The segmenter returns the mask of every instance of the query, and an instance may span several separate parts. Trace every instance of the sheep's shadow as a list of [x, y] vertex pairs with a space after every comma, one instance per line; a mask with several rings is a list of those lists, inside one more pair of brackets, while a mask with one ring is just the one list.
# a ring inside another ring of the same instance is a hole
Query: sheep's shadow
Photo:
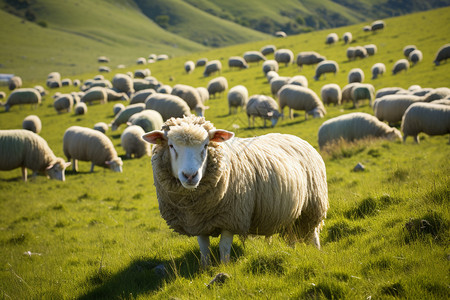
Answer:
[[[200, 265], [199, 251], [197, 247], [197, 251], [186, 251], [184, 255], [168, 260], [163, 260], [156, 258], [144, 258], [136, 259], [130, 263], [127, 267], [116, 273], [112, 274], [104, 269], [100, 269], [86, 278], [84, 285], [93, 287], [90, 291], [77, 298], [81, 300], [94, 299], [106, 299], [135, 298], [141, 295], [148, 295], [158, 290], [163, 284], [171, 282], [180, 277], [191, 279], [198, 273], [204, 272]], [[231, 261], [233, 261], [243, 254], [243, 248], [239, 245], [233, 243], [231, 254]], [[211, 251], [213, 266], [218, 265], [219, 249], [218, 245], [211, 245]]]

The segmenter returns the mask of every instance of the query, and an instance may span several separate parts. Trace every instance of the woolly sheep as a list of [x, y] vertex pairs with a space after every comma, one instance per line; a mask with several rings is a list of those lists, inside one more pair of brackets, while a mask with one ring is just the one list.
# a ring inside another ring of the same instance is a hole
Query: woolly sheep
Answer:
[[403, 48], [403, 53], [406, 58], [408, 58], [410, 53], [418, 48], [414, 45], [408, 45]]
[[448, 44], [446, 44], [439, 48], [435, 56], [434, 62], [436, 66], [441, 65], [439, 64], [443, 61], [447, 61], [448, 58], [450, 58], [450, 43]]
[[287, 37], [287, 34], [283, 31], [276, 31], [274, 35], [279, 38], [282, 38]]
[[337, 42], [338, 42], [339, 38], [337, 34], [335, 33], [331, 33], [327, 35], [325, 43], [331, 45], [329, 44], [333, 44]]
[[345, 32], [343, 35], [343, 40], [345, 44], [347, 44], [351, 43], [352, 39], [352, 33], [350, 32]]
[[401, 134], [399, 130], [390, 127], [386, 124], [380, 121], [375, 117], [367, 113], [357, 112], [339, 116], [325, 121], [320, 127], [318, 131], [318, 143], [321, 151], [327, 143], [339, 142], [340, 139], [350, 142], [361, 139], [373, 137], [378, 138], [382, 138], [390, 140], [401, 140]]
[[413, 51], [409, 54], [409, 55], [408, 59], [412, 62], [412, 66], [413, 66], [419, 62], [422, 61], [423, 57], [423, 55], [421, 51], [417, 49]]
[[227, 96], [229, 109], [229, 113], [231, 116], [232, 112], [232, 108], [234, 108], [236, 114], [239, 106], [242, 110], [247, 105], [248, 99], [248, 91], [246, 87], [242, 85], [236, 85], [230, 89]]
[[2, 99], [6, 98], [6, 93], [2, 91], [0, 91], [0, 99]]
[[169, 58], [170, 57], [166, 54], [159, 54], [156, 59], [157, 61], [168, 60]]
[[305, 51], [297, 54], [296, 61], [297, 64], [301, 69], [303, 65], [313, 65], [321, 62], [325, 60], [326, 60], [326, 58], [318, 53], [314, 51]]
[[186, 61], [184, 65], [184, 69], [187, 74], [189, 74], [193, 72], [195, 68], [195, 65], [193, 61], [189, 60], [190, 61]]
[[157, 92], [153, 89], [149, 88], [150, 89], [146, 89], [140, 90], [133, 94], [133, 95], [130, 100], [130, 104], [143, 103], [145, 103], [145, 100], [151, 95], [156, 93]]
[[405, 70], [405, 73], [409, 68], [409, 63], [407, 59], [399, 59], [394, 65], [392, 69], [392, 74], [394, 75], [398, 73], [403, 70]]
[[208, 60], [207, 58], [201, 58], [197, 60], [196, 63], [196, 67], [203, 66], [205, 66], [207, 64]]
[[288, 106], [290, 119], [293, 119], [293, 110], [305, 110], [305, 121], [307, 118], [308, 114], [313, 115], [314, 118], [321, 118], [327, 113], [320, 99], [314, 91], [308, 88], [296, 85], [291, 85], [289, 84], [284, 86], [279, 90], [278, 95], [281, 115], [285, 115], [283, 111], [285, 106]]
[[197, 90], [201, 98], [203, 103], [205, 103], [208, 99], [209, 101], [209, 93], [207, 89], [208, 88], [202, 87], [197, 87]]
[[72, 110], [74, 103], [73, 96], [70, 94], [62, 94], [54, 100], [53, 105], [55, 109], [58, 113], [60, 113], [65, 112], [63, 111], [69, 112]]
[[329, 104], [333, 103], [335, 105], [340, 105], [341, 103], [342, 95], [340, 86], [334, 83], [329, 83], [331, 84], [325, 84], [321, 89], [321, 96], [323, 104]]
[[109, 58], [108, 58], [105, 56], [99, 56], [97, 59], [98, 62], [101, 63], [108, 63], [110, 61]]
[[136, 60], [136, 64], [141, 65], [145, 65], [147, 63], [147, 59], [144, 58], [144, 57], [140, 57]]
[[12, 106], [17, 105], [30, 104], [35, 106], [36, 108], [41, 102], [41, 96], [39, 92], [35, 89], [33, 88], [19, 88], [10, 93], [5, 103], [0, 102], [0, 106], [1, 105], [5, 107], [5, 111], [8, 112]]
[[172, 117], [183, 117], [184, 115], [188, 116], [191, 115], [190, 109], [188, 105], [184, 100], [177, 96], [173, 95], [156, 93], [149, 96], [145, 103], [146, 109], [150, 109], [158, 111], [161, 115], [164, 121]]
[[348, 83], [357, 82], [363, 82], [364, 80], [364, 72], [362, 69], [358, 68], [354, 68], [350, 70], [348, 74]]
[[431, 90], [429, 93], [428, 92], [425, 96], [424, 102], [430, 102], [435, 100], [442, 99], [450, 95], [450, 89], [446, 87], [442, 87]]
[[291, 78], [292, 77], [279, 76], [274, 78], [270, 81], [271, 91], [272, 95], [276, 96], [279, 90], [285, 85], [286, 85]]
[[172, 90], [172, 87], [169, 85], [163, 84], [165, 85], [161, 85], [156, 91], [158, 93], [171, 94]]
[[308, 87], [308, 82], [307, 78], [303, 75], [296, 75], [292, 77], [287, 81], [287, 84], [300, 85], [298, 86]]
[[91, 84], [87, 85], [85, 82], [85, 85], [81, 88], [83, 89], [81, 90], [86, 92], [91, 89], [95, 87], [106, 88], [111, 88], [113, 87], [111, 82], [109, 80], [103, 79], [101, 80], [95, 80], [89, 83]]
[[362, 46], [364, 47], [367, 53], [367, 55], [372, 56], [376, 54], [377, 52], [377, 46], [374, 44], [370, 44]]
[[137, 78], [133, 79], [133, 87], [136, 92], [141, 90], [148, 89], [152, 89], [157, 90], [161, 85], [156, 78], [155, 78], [151, 76], [144, 78], [145, 79]]
[[98, 71], [102, 73], [107, 73], [111, 72], [111, 69], [109, 67], [105, 66], [99, 66]]
[[336, 74], [339, 70], [338, 64], [334, 61], [330, 60], [326, 60], [321, 62], [317, 65], [315, 72], [315, 74], [314, 78], [316, 81], [320, 79], [320, 76], [323, 74], [325, 77], [325, 73], [334, 73], [336, 76]]
[[435, 100], [431, 102], [433, 104], [437, 104], [450, 106], [450, 97], [447, 97], [449, 98], [443, 99]]
[[107, 94], [107, 101], [118, 101], [116, 100], [123, 101], [129, 101], [129, 98], [127, 94], [123, 92], [117, 92], [116, 90], [107, 88], [105, 90]]
[[116, 103], [113, 107], [113, 115], [115, 116], [121, 111], [125, 108], [125, 105], [121, 103]]
[[105, 88], [101, 87], [95, 87], [88, 90], [81, 99], [81, 103], [82, 102], [89, 104], [92, 104], [93, 101], [99, 101], [101, 105], [107, 103], [107, 93]]
[[100, 74], [99, 74], [95, 76], [94, 76], [93, 80], [96, 81], [104, 81], [105, 79], [104, 75]]
[[374, 21], [371, 25], [371, 31], [373, 31], [374, 32], [385, 28], [386, 25], [384, 21], [382, 20], [378, 20]]
[[99, 131], [103, 133], [107, 133], [105, 132], [107, 131], [109, 126], [104, 122], [99, 122], [95, 124], [94, 123], [93, 129]]
[[147, 68], [145, 69], [141, 69], [135, 70], [134, 74], [134, 78], [139, 78], [143, 79], [149, 76], [151, 76], [151, 70]]
[[76, 173], [78, 170], [78, 160], [91, 162], [91, 167], [90, 172], [94, 172], [94, 165], [108, 167], [115, 172], [122, 172], [122, 166], [123, 164], [121, 158], [117, 156], [117, 153], [111, 140], [104, 134], [97, 130], [85, 127], [75, 126], [70, 126], [65, 132], [63, 138], [63, 151], [69, 162], [73, 159], [73, 169]]
[[260, 51], [264, 56], [272, 53], [276, 53], [275, 52], [277, 49], [275, 45], [265, 45], [267, 46], [263, 46]]
[[[252, 95], [247, 102], [246, 111], [248, 118], [249, 128], [254, 127], [254, 121], [255, 117], [259, 117], [263, 118], [264, 122], [264, 127], [266, 127], [266, 120], [271, 120], [271, 125], [273, 128], [276, 124], [280, 115], [278, 111], [278, 105], [276, 101], [272, 97], [264, 95]], [[250, 121], [250, 117], [252, 117], [252, 124]]]
[[[204, 267], [210, 264], [209, 236], [221, 236], [219, 244], [221, 262], [226, 263], [230, 260], [230, 252], [234, 233], [244, 237], [256, 234], [268, 237], [279, 232], [288, 242], [302, 241], [311, 242], [320, 249], [319, 233], [324, 221], [329, 204], [325, 165], [322, 158], [312, 146], [300, 138], [290, 135], [273, 133], [263, 136], [245, 139], [233, 138], [234, 134], [224, 130], [216, 130], [212, 123], [206, 121], [202, 118], [191, 117], [182, 119], [170, 119], [161, 131], [148, 132], [143, 138], [153, 145], [152, 166], [160, 211], [170, 228], [179, 233], [190, 236], [197, 236], [200, 247], [201, 262]], [[175, 160], [175, 150], [179, 154]]]
[[421, 97], [410, 95], [400, 95], [396, 94], [394, 95], [388, 95], [381, 98], [378, 98], [374, 101], [373, 106], [374, 115], [381, 121], [385, 121], [392, 125], [401, 122], [403, 114], [409, 106], [417, 102], [423, 101], [423, 97]]
[[8, 86], [9, 90], [14, 90], [22, 87], [22, 81], [21, 77], [17, 76], [14, 76], [10, 78], [8, 82]]
[[402, 91], [406, 91], [403, 88], [399, 87], [386, 87], [378, 90], [375, 96], [375, 98], [380, 98], [387, 95], [390, 95], [398, 93]]
[[74, 110], [75, 115], [83, 115], [87, 113], [87, 107], [86, 103], [82, 102], [80, 102], [75, 105]]
[[135, 125], [131, 125], [124, 130], [121, 136], [121, 144], [126, 153], [126, 158], [132, 158], [133, 155], [135, 159], [136, 158], [140, 158], [145, 155], [150, 157], [150, 144], [146, 142], [141, 138], [145, 133], [142, 127]]
[[265, 76], [269, 71], [273, 71], [278, 72], [279, 66], [278, 67], [278, 62], [275, 60], [266, 60], [262, 65], [262, 70]]
[[351, 92], [351, 96], [353, 103], [353, 107], [358, 107], [358, 101], [360, 100], [369, 99], [369, 105], [372, 106], [372, 101], [374, 98], [375, 91], [374, 87], [370, 84], [357, 84], [352, 88]]
[[444, 135], [450, 133], [450, 106], [430, 103], [413, 103], [405, 112], [402, 121], [401, 128], [403, 135], [403, 142], [406, 141], [407, 136], [412, 136], [415, 142], [419, 144], [419, 138], [418, 134], [422, 132], [428, 135]]
[[368, 56], [368, 54], [367, 49], [361, 46], [356, 46], [354, 49], [353, 58], [360, 58], [362, 59]]
[[0, 130], [0, 161], [0, 170], [9, 171], [20, 167], [22, 171], [22, 180], [27, 182], [27, 168], [33, 170], [33, 178], [40, 172], [45, 173], [48, 178], [65, 181], [65, 168], [71, 164], [67, 163], [63, 159], [55, 156], [53, 152], [44, 139], [34, 132], [24, 129], [15, 129], [13, 130]]
[[341, 103], [343, 103], [347, 102], [352, 101], [352, 90], [354, 86], [361, 84], [359, 83], [356, 82], [348, 84], [343, 87], [341, 92], [342, 94]]
[[188, 105], [190, 109], [195, 111], [198, 116], [204, 116], [205, 112], [205, 110], [209, 107], [205, 107], [201, 98], [200, 94], [199, 94], [197, 89], [191, 86], [182, 84], [175, 84], [177, 85], [173, 86], [171, 94], [179, 97], [185, 101]]
[[42, 128], [42, 124], [40, 118], [36, 115], [27, 115], [29, 116], [25, 117], [22, 123], [22, 128], [33, 132], [37, 134], [39, 134]]
[[372, 79], [375, 79], [379, 77], [377, 76], [384, 74], [386, 72], [386, 68], [384, 64], [385, 63], [376, 63], [372, 66], [371, 71], [372, 75]]
[[371, 26], [367, 25], [363, 26], [363, 31], [366, 32], [370, 32], [371, 30]]
[[258, 63], [261, 61], [265, 61], [266, 59], [266, 57], [259, 51], [246, 51], [243, 56], [244, 60], [248, 63]]
[[148, 132], [161, 129], [162, 125], [163, 125], [164, 121], [160, 113], [154, 110], [148, 109], [146, 109], [142, 111], [131, 116], [128, 121], [129, 125], [136, 125], [142, 127], [142, 129], [146, 132]]
[[117, 73], [119, 74], [115, 74], [112, 80], [112, 82], [113, 88], [120, 92], [124, 92], [125, 94], [126, 92], [129, 97], [133, 92], [134, 94], [133, 80], [131, 77], [125, 74]]
[[145, 104], [143, 103], [137, 103], [135, 104], [131, 104], [127, 106], [117, 114], [110, 124], [112, 131], [116, 131], [121, 124], [126, 124], [130, 117], [135, 114], [144, 110], [145, 108]]
[[356, 48], [354, 47], [348, 47], [346, 51], [346, 55], [348, 59], [348, 60], [352, 60], [355, 59], [355, 54]]
[[294, 55], [292, 51], [293, 50], [287, 49], [277, 49], [274, 54], [274, 58], [279, 64], [284, 63], [286, 67], [287, 66], [293, 63], [294, 59]]
[[213, 79], [208, 82], [207, 89], [210, 96], [215, 97], [215, 96], [218, 92], [219, 94], [225, 92], [228, 88], [228, 82], [226, 78], [222, 76], [221, 76]]
[[228, 59], [228, 64], [229, 68], [247, 69], [248, 68], [248, 64], [247, 63], [242, 57], [238, 56], [233, 56]]
[[268, 73], [267, 71], [266, 77], [268, 82], [270, 83], [273, 80], [271, 79], [277, 78], [279, 77], [278, 73], [274, 71], [269, 71]]
[[44, 88], [43, 86], [39, 85], [35, 85], [33, 88], [37, 90], [41, 95], [42, 97], [48, 94], [48, 93]]
[[208, 62], [207, 62], [205, 66], [203, 74], [205, 78], [217, 72], [220, 74], [222, 69], [222, 65], [220, 61], [218, 60], [213, 60]]
[[61, 85], [64, 86], [68, 86], [72, 85], [72, 80], [70, 78], [66, 78], [62, 80], [61, 81]]

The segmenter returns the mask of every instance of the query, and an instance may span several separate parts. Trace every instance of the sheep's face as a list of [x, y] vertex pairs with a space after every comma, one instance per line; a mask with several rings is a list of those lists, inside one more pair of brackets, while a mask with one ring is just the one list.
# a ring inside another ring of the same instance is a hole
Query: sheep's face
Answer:
[[58, 162], [50, 166], [46, 169], [46, 173], [49, 178], [62, 181], [65, 181], [65, 169], [72, 163], [68, 162], [66, 163], [60, 162]]

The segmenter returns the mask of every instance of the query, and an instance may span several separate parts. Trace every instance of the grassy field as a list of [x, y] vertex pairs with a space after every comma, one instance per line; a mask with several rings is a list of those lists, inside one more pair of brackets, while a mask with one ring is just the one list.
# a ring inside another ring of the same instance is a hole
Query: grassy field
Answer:
[[[382, 299], [397, 298], [420, 299], [449, 299], [450, 186], [449, 135], [432, 137], [422, 134], [419, 146], [409, 138], [406, 143], [369, 140], [337, 147], [329, 152], [321, 152], [327, 167], [330, 208], [321, 237], [321, 251], [302, 243], [291, 247], [275, 235], [270, 245], [261, 237], [250, 238], [243, 244], [239, 237], [234, 238], [231, 264], [225, 265], [216, 262], [207, 270], [200, 270], [198, 240], [173, 233], [160, 216], [153, 182], [150, 158], [124, 160], [124, 172], [119, 174], [97, 167], [89, 174], [90, 162], [79, 162], [80, 173], [74, 174], [70, 167], [66, 174], [66, 182], [51, 181], [40, 175], [26, 183], [22, 183], [20, 169], [0, 172], [0, 296], [5, 299], [161, 299], [234, 298], [307, 299]], [[364, 24], [276, 39], [261, 41], [194, 53], [149, 65], [153, 75], [165, 84], [185, 83], [194, 86], [206, 86], [210, 78], [203, 78], [203, 69], [197, 69], [191, 74], [184, 74], [183, 65], [186, 60], [204, 57], [221, 60], [224, 67], [222, 75], [228, 79], [229, 87], [239, 84], [247, 86], [250, 94], [270, 94], [270, 89], [259, 65], [254, 64], [244, 71], [230, 70], [227, 66], [228, 57], [259, 49], [266, 44], [292, 49], [295, 54], [301, 51], [314, 50], [339, 63], [340, 69], [336, 76], [328, 75], [319, 81], [313, 81], [314, 67], [306, 67], [300, 72], [296, 66], [281, 66], [279, 74], [284, 76], [305, 75], [309, 81], [309, 87], [318, 93], [324, 84], [334, 82], [344, 87], [349, 69], [361, 67], [366, 75], [366, 82], [372, 83], [376, 89], [389, 86], [409, 87], [414, 84], [433, 88], [450, 85], [450, 62], [435, 67], [432, 62], [438, 48], [449, 41], [450, 7], [386, 20], [386, 29], [377, 33], [364, 33], [361, 28]], [[57, 114], [53, 108], [51, 96], [56, 92], [71, 92], [75, 86], [50, 91], [38, 108], [12, 106], [10, 113], [0, 112], [0, 129], [21, 128], [22, 119], [29, 114], [38, 114], [43, 124], [41, 136], [45, 138], [57, 156], [63, 157], [62, 139], [65, 129], [72, 125], [91, 127], [98, 121], [111, 122], [114, 102], [90, 105], [85, 116], [76, 116], [71, 113]], [[357, 111], [349, 104], [327, 107], [326, 118], [305, 120], [301, 112], [293, 120], [283, 119], [273, 128], [263, 128], [259, 119], [255, 129], [248, 129], [245, 111], [229, 116], [226, 95], [208, 101], [207, 118], [219, 128], [235, 131], [238, 137], [248, 137], [273, 132], [294, 134], [306, 140], [318, 149], [317, 130], [324, 121], [342, 114]], [[340, 37], [346, 31], [352, 31], [355, 41], [352, 45], [377, 44], [378, 54], [361, 60], [347, 62], [346, 47], [342, 42], [326, 47], [324, 38], [334, 30]], [[424, 60], [407, 71], [394, 76], [390, 71], [396, 60], [403, 57], [402, 48], [412, 43], [423, 52]], [[385, 62], [388, 72], [377, 80], [370, 80], [370, 67], [377, 62]], [[125, 154], [119, 142], [123, 126], [116, 132], [107, 132], [121, 157]], [[222, 285], [206, 285], [221, 271], [232, 276]], [[74, 75], [62, 72], [63, 77], [87, 79], [97, 74], [83, 72]], [[143, 67], [135, 65], [104, 75], [110, 80], [116, 72], [134, 71]], [[366, 166], [365, 172], [352, 172], [353, 168], [359, 161]], [[45, 83], [43, 79], [24, 81], [25, 86]], [[218, 239], [212, 239], [213, 254], [218, 255]], [[366, 101], [357, 110], [372, 113]], [[0, 91], [8, 92], [6, 87], [0, 87]], [[96, 60], [97, 53], [89, 53]]]

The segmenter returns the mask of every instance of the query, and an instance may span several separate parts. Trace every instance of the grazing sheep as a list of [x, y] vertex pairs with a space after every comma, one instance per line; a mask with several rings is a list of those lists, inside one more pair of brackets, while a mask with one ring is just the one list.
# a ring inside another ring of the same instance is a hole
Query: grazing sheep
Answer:
[[300, 85], [298, 86], [308, 87], [308, 82], [307, 78], [303, 75], [296, 75], [292, 77], [287, 81], [287, 84]]
[[276, 31], [274, 35], [279, 38], [282, 38], [287, 37], [287, 34], [283, 31]]
[[285, 85], [286, 85], [291, 78], [292, 77], [277, 76], [279, 77], [276, 77], [271, 80], [270, 79], [271, 92], [273, 96], [275, 96], [277, 95], [279, 90]]
[[208, 99], [209, 101], [209, 93], [207, 89], [208, 88], [202, 87], [197, 87], [197, 90], [200, 96], [203, 103], [205, 103]]
[[156, 91], [157, 93], [170, 94], [171, 94], [172, 90], [172, 87], [170, 85], [164, 84], [165, 85], [161, 85]]
[[305, 51], [297, 54], [296, 61], [297, 64], [300, 68], [301, 69], [303, 65], [312, 65], [317, 64], [326, 60], [326, 57], [322, 56], [318, 53], [314, 51]]
[[159, 54], [156, 59], [157, 61], [168, 60], [169, 58], [170, 57], [166, 54]]
[[180, 117], [187, 116], [191, 115], [190, 109], [188, 105], [184, 100], [177, 96], [173, 95], [156, 93], [149, 96], [145, 103], [146, 109], [150, 109], [158, 111], [161, 115], [164, 121], [172, 117]]
[[361, 83], [353, 82], [355, 83], [351, 83], [344, 86], [344, 88], [342, 88], [342, 96], [341, 103], [350, 102], [348, 101], [353, 101], [352, 98], [352, 91], [353, 87], [354, 87], [360, 84]]
[[68, 86], [72, 85], [72, 80], [70, 78], [66, 78], [62, 80], [61, 83], [62, 86]]
[[411, 85], [408, 89], [409, 92], [413, 92], [415, 91], [422, 90], [421, 86], [419, 85]]
[[320, 99], [314, 91], [308, 88], [296, 85], [288, 85], [290, 84], [284, 86], [279, 90], [278, 95], [281, 115], [284, 116], [284, 112], [283, 111], [285, 106], [288, 106], [289, 110], [289, 115], [290, 119], [294, 119], [293, 110], [305, 110], [305, 120], [307, 120], [308, 114], [313, 115], [314, 118], [321, 118], [327, 113]]
[[414, 103], [423, 101], [425, 99], [422, 97], [410, 95], [400, 95], [396, 94], [394, 95], [387, 95], [381, 98], [378, 98], [374, 101], [373, 106], [374, 115], [381, 121], [385, 121], [392, 125], [401, 122], [404, 113], [410, 105], [414, 104]]
[[395, 94], [406, 90], [402, 89], [404, 88], [398, 87], [386, 87], [378, 90], [375, 96], [375, 98], [380, 98], [384, 96], [389, 95]]
[[29, 116], [25, 117], [22, 123], [22, 128], [33, 132], [37, 134], [39, 134], [42, 128], [42, 124], [40, 118], [36, 115], [27, 115]]
[[48, 94], [48, 92], [40, 85], [35, 85], [33, 88], [37, 90], [41, 95], [42, 97]]
[[287, 66], [293, 63], [294, 59], [294, 55], [291, 49], [278, 49], [274, 54], [274, 58], [277, 62], [279, 64], [284, 63], [286, 67]]
[[266, 60], [262, 65], [262, 70], [265, 76], [269, 71], [273, 71], [278, 72], [279, 66], [278, 67], [278, 62], [275, 60]]
[[101, 63], [109, 63], [110, 59], [105, 56], [99, 56], [97, 59], [98, 62]]
[[142, 128], [145, 132], [149, 132], [155, 130], [160, 130], [164, 122], [164, 121], [160, 113], [154, 110], [148, 109], [146, 109], [142, 111], [131, 116], [128, 121], [129, 125], [136, 125], [142, 127]]
[[31, 104], [33, 106], [37, 107], [41, 102], [41, 96], [39, 92], [35, 89], [33, 88], [21, 88], [14, 90], [8, 97], [6, 102], [4, 103], [0, 102], [0, 105], [5, 107], [5, 111], [8, 112], [11, 107], [15, 105]]
[[370, 32], [371, 30], [371, 26], [367, 25], [363, 26], [363, 31], [366, 32]]
[[100, 66], [98, 69], [99, 72], [104, 73], [110, 73], [111, 71], [111, 69], [109, 67], [105, 66]]
[[233, 56], [228, 59], [228, 64], [229, 68], [247, 69], [248, 68], [248, 64], [247, 63], [242, 57], [238, 56]]
[[140, 158], [145, 155], [150, 157], [150, 144], [145, 141], [141, 138], [145, 133], [142, 127], [135, 125], [131, 125], [124, 130], [121, 136], [121, 144], [126, 153], [126, 158], [132, 158], [133, 155], [135, 159], [136, 158]]
[[115, 116], [121, 111], [125, 108], [125, 105], [121, 103], [116, 103], [113, 107], [113, 115]]
[[374, 44], [367, 44], [369, 45], [364, 45], [364, 47], [367, 53], [367, 55], [372, 56], [376, 54], [377, 52], [377, 46]]
[[323, 104], [329, 104], [333, 103], [336, 107], [336, 105], [341, 105], [342, 95], [341, 89], [340, 86], [334, 83], [329, 83], [331, 84], [325, 84], [321, 89], [321, 96]]
[[[278, 108], [278, 104], [272, 97], [264, 95], [252, 95], [249, 99], [247, 103], [246, 110], [247, 116], [248, 116], [249, 128], [254, 127], [254, 121], [255, 117], [259, 117], [263, 118], [264, 122], [264, 127], [266, 127], [266, 120], [271, 120], [271, 125], [273, 128], [276, 124], [280, 115]], [[252, 125], [251, 127], [250, 116], [252, 117]]]
[[0, 91], [0, 99], [2, 99], [6, 98], [6, 93], [2, 91]]
[[141, 90], [148, 89], [152, 89], [157, 90], [162, 84], [158, 82], [158, 80], [154, 77], [150, 76], [145, 78], [144, 79], [138, 78], [133, 79], [133, 87], [136, 92]]
[[384, 21], [382, 20], [378, 20], [374, 21], [371, 25], [371, 31], [373, 32], [384, 29], [386, 25]]
[[380, 121], [375, 117], [367, 113], [360, 112], [356, 112], [339, 116], [325, 121], [320, 127], [318, 131], [318, 142], [320, 149], [323, 149], [325, 145], [329, 143], [338, 142], [342, 139], [351, 142], [357, 140], [371, 137], [388, 139], [389, 140], [401, 140], [401, 134], [399, 130], [390, 127], [386, 124]]
[[132, 98], [130, 100], [130, 104], [143, 103], [145, 103], [145, 100], [151, 95], [156, 93], [157, 92], [153, 89], [149, 88], [150, 89], [146, 89], [140, 90], [133, 94]]
[[351, 43], [352, 39], [352, 33], [350, 32], [346, 32], [343, 34], [343, 38], [344, 44], [348, 44]]
[[219, 94], [225, 92], [228, 88], [228, 82], [226, 78], [222, 76], [221, 76], [213, 79], [208, 82], [207, 88], [209, 95], [215, 98], [215, 96], [218, 92]]
[[74, 114], [77, 115], [82, 115], [86, 114], [88, 109], [86, 103], [82, 102], [80, 102], [76, 104], [74, 108]]
[[265, 61], [266, 59], [266, 57], [259, 51], [246, 51], [243, 56], [244, 60], [248, 63], [258, 63], [261, 61]]
[[61, 94], [54, 100], [53, 105], [55, 109], [58, 113], [60, 113], [65, 112], [63, 111], [70, 112], [72, 109], [74, 104], [74, 100], [72, 95], [70, 94]]
[[203, 76], [206, 77], [207, 77], [217, 72], [220, 74], [222, 69], [222, 65], [220, 61], [218, 60], [214, 60], [207, 62], [205, 66]]
[[364, 81], [364, 72], [362, 69], [358, 68], [354, 68], [350, 70], [348, 76], [348, 83], [356, 82], [360, 82], [360, 83]]
[[434, 62], [436, 66], [441, 65], [439, 64], [443, 61], [447, 61], [448, 58], [450, 58], [450, 43], [444, 45], [439, 48], [435, 56]]
[[360, 58], [362, 59], [368, 56], [368, 54], [367, 49], [361, 46], [356, 46], [354, 49], [353, 58]]
[[81, 102], [87, 103], [87, 104], [91, 105], [93, 101], [99, 101], [101, 105], [102, 104], [106, 104], [108, 100], [107, 95], [106, 89], [102, 87], [95, 87], [88, 90], [81, 99]]
[[241, 107], [241, 111], [244, 107], [246, 107], [248, 100], [248, 91], [246, 87], [242, 85], [238, 85], [233, 87], [232, 87], [229, 91], [227, 96], [229, 109], [229, 113], [231, 116], [232, 112], [232, 108], [234, 108], [235, 112], [236, 114], [237, 112], [238, 107]]
[[200, 58], [202, 59], [198, 59], [196, 62], [196, 67], [203, 66], [205, 66], [207, 64], [208, 60], [207, 58]]
[[403, 142], [406, 141], [407, 136], [412, 136], [415, 142], [419, 144], [419, 139], [418, 134], [422, 132], [428, 135], [444, 135], [450, 133], [450, 106], [431, 103], [414, 103], [406, 110], [403, 116], [401, 127], [403, 134]]
[[130, 100], [127, 94], [123, 92], [117, 92], [116, 90], [107, 88], [105, 90], [107, 94], [107, 101], [128, 101]]
[[104, 122], [99, 122], [95, 124], [94, 123], [93, 129], [99, 131], [103, 133], [106, 133], [107, 129], [108, 131], [109, 125]]
[[317, 66], [315, 71], [315, 75], [314, 78], [316, 81], [319, 80], [321, 75], [323, 74], [325, 78], [325, 73], [334, 73], [336, 76], [336, 74], [339, 70], [338, 64], [335, 61], [331, 60], [327, 60], [320, 62]]
[[372, 75], [372, 79], [375, 79], [379, 77], [377, 76], [384, 74], [386, 72], [386, 68], [384, 63], [376, 63], [372, 66], [371, 71]]
[[143, 103], [137, 103], [135, 104], [131, 104], [127, 106], [117, 114], [110, 124], [112, 131], [116, 131], [121, 124], [126, 124], [130, 117], [135, 114], [144, 110], [145, 108], [145, 104]]
[[33, 178], [40, 172], [44, 173], [48, 178], [65, 181], [65, 168], [71, 164], [67, 163], [63, 159], [55, 156], [53, 152], [44, 139], [37, 134], [31, 131], [23, 129], [16, 129], [14, 130], [0, 130], [0, 170], [9, 171], [20, 167], [22, 170], [22, 180], [27, 182], [27, 168], [33, 170]]
[[13, 90], [18, 89], [22, 87], [22, 81], [21, 77], [17, 76], [14, 76], [10, 78], [8, 82], [8, 86], [9, 90]]
[[115, 172], [122, 172], [122, 166], [123, 164], [121, 158], [117, 156], [117, 153], [111, 140], [104, 134], [97, 130], [85, 127], [75, 126], [70, 126], [65, 132], [63, 138], [63, 151], [68, 161], [73, 160], [73, 169], [76, 173], [78, 170], [78, 160], [91, 162], [91, 167], [90, 172], [94, 172], [94, 165], [108, 167]]
[[394, 75], [398, 73], [403, 70], [405, 70], [405, 73], [409, 68], [409, 63], [407, 59], [399, 59], [394, 65], [392, 70], [392, 74]]
[[112, 82], [113, 88], [120, 92], [124, 92], [125, 93], [129, 96], [134, 93], [133, 80], [131, 77], [126, 74], [122, 74], [118, 73], [120, 74], [115, 74], [114, 78], [113, 76]]
[[408, 58], [410, 54], [410, 53], [417, 49], [418, 48], [414, 45], [408, 45], [403, 48], [403, 53], [406, 58]]
[[270, 83], [272, 80], [272, 79], [280, 77], [277, 72], [273, 71], [269, 71], [268, 73], [267, 71], [266, 77], [268, 82]]
[[419, 62], [422, 61], [423, 57], [423, 55], [421, 51], [417, 49], [413, 51], [409, 54], [409, 55], [408, 59], [412, 62], [412, 66], [413, 66]]
[[339, 38], [337, 34], [335, 33], [331, 33], [327, 35], [325, 43], [329, 45], [333, 44], [337, 42], [338, 42]]
[[234, 233], [244, 237], [256, 234], [268, 237], [279, 232], [288, 242], [302, 241], [311, 242], [320, 249], [319, 233], [324, 221], [329, 204], [325, 165], [322, 158], [312, 146], [300, 138], [285, 134], [272, 134], [246, 139], [233, 138], [234, 134], [224, 130], [216, 130], [212, 123], [206, 121], [202, 118], [192, 117], [180, 119], [172, 119], [167, 122], [161, 131], [148, 132], [143, 138], [150, 143], [155, 144], [152, 157], [152, 166], [160, 211], [170, 228], [179, 233], [190, 236], [198, 236], [202, 265], [206, 266], [210, 263], [209, 236], [221, 236], [219, 244], [221, 262], [226, 263], [230, 260], [230, 252]]
[[193, 61], [189, 60], [190, 61], [186, 61], [184, 65], [184, 69], [187, 74], [189, 74], [193, 72], [195, 68], [195, 65]]
[[195, 111], [198, 116], [204, 116], [205, 110], [209, 107], [205, 107], [201, 98], [200, 94], [199, 94], [197, 89], [191, 86], [182, 84], [176, 84], [173, 88], [171, 94], [179, 97], [185, 101], [188, 105], [190, 109]]
[[260, 51], [264, 56], [272, 53], [276, 53], [275, 52], [277, 49], [275, 45], [265, 45], [267, 46], [263, 46]]
[[437, 100], [430, 102], [433, 104], [437, 104], [450, 106], [450, 96], [449, 98]]
[[429, 102], [445, 98], [450, 95], [450, 89], [446, 87], [442, 87], [434, 89], [433, 89], [428, 93], [425, 96], [424, 102]]
[[141, 65], [145, 65], [147, 63], [147, 59], [144, 58], [144, 57], [140, 57], [136, 60], [136, 64]]
[[369, 99], [369, 105], [372, 106], [372, 101], [374, 98], [375, 90], [372, 84], [357, 84], [352, 88], [351, 92], [351, 96], [353, 103], [353, 107], [358, 107], [358, 101], [360, 100]]
[[134, 78], [139, 78], [143, 79], [149, 76], [151, 76], [151, 70], [147, 68], [145, 69], [141, 69], [135, 70], [134, 74]]
[[346, 51], [346, 55], [349, 61], [355, 59], [355, 54], [356, 48], [354, 47], [348, 47]]
[[106, 88], [111, 88], [113, 87], [111, 82], [109, 80], [103, 79], [101, 80], [93, 80], [88, 86], [85, 82], [85, 86], [83, 88], [82, 86], [82, 91], [86, 92], [91, 89], [95, 87]]

